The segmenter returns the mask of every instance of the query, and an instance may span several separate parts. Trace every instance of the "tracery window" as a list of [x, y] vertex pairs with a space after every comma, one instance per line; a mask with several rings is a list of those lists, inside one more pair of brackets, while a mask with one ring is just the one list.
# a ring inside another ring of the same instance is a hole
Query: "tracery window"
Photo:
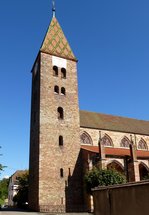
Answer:
[[129, 148], [130, 143], [131, 144], [130, 140], [126, 137], [124, 137], [121, 141], [120, 146], [122, 147]]
[[143, 138], [142, 137], [138, 144], [138, 149], [148, 150], [147, 144]]
[[81, 144], [92, 145], [92, 140], [90, 136], [87, 132], [83, 132], [85, 133], [82, 133], [80, 137], [81, 143]]
[[101, 140], [103, 145], [106, 146], [113, 146], [113, 143], [111, 138], [106, 134], [105, 134], [103, 138]]

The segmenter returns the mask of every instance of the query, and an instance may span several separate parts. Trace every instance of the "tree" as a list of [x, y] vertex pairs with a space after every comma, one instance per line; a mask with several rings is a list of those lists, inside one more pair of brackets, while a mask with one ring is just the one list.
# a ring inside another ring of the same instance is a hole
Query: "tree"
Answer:
[[13, 200], [18, 206], [19, 207], [23, 207], [26, 203], [27, 201], [28, 203], [28, 195], [29, 179], [29, 173], [27, 170], [26, 172], [22, 174], [22, 175], [17, 178], [19, 186], [18, 187], [18, 191], [16, 195], [14, 196]]
[[[1, 171], [7, 166], [3, 166], [1, 163], [0, 166], [0, 173], [1, 175]], [[0, 154], [1, 157], [3, 155], [1, 154]], [[1, 150], [1, 145], [0, 148]]]
[[109, 169], [110, 170], [105, 170], [99, 169], [95, 167], [93, 169], [88, 172], [85, 176], [85, 181], [87, 192], [91, 194], [92, 192], [91, 190], [96, 187], [101, 186], [105, 186], [119, 184], [126, 183], [126, 177], [120, 173], [115, 170]]
[[8, 198], [8, 189], [9, 179], [3, 178], [5, 179], [0, 180], [0, 205], [3, 204], [4, 204], [5, 199]]

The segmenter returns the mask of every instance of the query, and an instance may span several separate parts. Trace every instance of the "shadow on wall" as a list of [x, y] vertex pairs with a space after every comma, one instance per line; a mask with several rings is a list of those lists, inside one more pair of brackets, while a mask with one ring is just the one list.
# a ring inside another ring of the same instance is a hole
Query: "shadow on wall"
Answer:
[[81, 150], [78, 157], [76, 163], [73, 174], [71, 176], [71, 173], [69, 169], [69, 174], [68, 179], [66, 182], [65, 192], [66, 200], [66, 212], [82, 212], [86, 211], [86, 208], [84, 204], [84, 198], [83, 181], [83, 168], [81, 164], [82, 162]]

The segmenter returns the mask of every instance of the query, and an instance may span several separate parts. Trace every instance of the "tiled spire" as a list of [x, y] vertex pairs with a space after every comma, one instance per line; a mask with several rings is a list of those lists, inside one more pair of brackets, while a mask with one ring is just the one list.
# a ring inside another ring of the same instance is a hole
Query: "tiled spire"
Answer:
[[73, 53], [65, 36], [56, 18], [57, 17], [53, 17], [51, 22], [44, 40], [41, 47], [40, 51], [56, 56], [76, 61], [76, 59]]

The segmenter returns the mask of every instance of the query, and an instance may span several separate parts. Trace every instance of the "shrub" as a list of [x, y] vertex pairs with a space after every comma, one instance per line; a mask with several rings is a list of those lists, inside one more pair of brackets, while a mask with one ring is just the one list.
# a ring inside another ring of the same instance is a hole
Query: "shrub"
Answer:
[[115, 170], [111, 169], [104, 169], [104, 170], [94, 167], [93, 169], [88, 172], [85, 176], [85, 181], [87, 192], [90, 193], [92, 189], [98, 186], [105, 186], [119, 184], [126, 183], [126, 177], [120, 173]]

